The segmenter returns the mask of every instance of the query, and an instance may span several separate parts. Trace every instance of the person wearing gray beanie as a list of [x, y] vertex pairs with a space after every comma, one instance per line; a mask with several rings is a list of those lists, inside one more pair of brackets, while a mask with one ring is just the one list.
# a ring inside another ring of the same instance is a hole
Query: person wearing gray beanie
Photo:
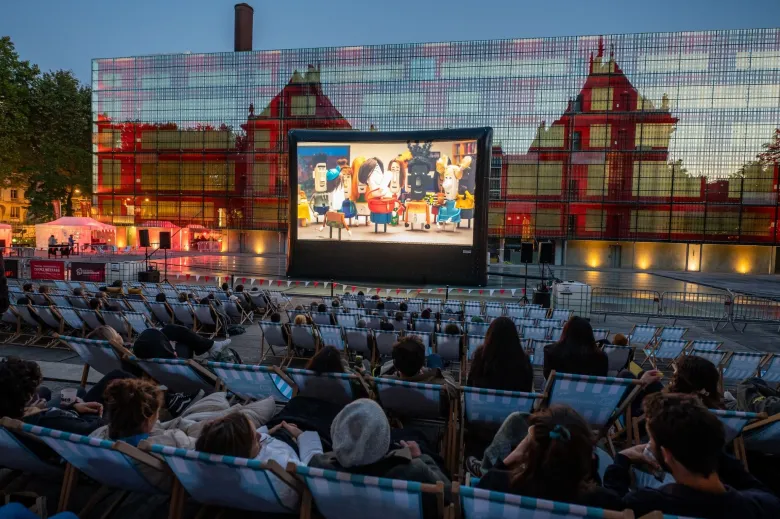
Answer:
[[374, 400], [364, 399], [358, 399], [345, 407], [336, 417], [331, 426], [331, 434], [333, 450], [340, 465], [346, 468], [373, 464], [381, 459], [388, 453], [390, 446], [390, 426], [387, 418], [382, 408]]

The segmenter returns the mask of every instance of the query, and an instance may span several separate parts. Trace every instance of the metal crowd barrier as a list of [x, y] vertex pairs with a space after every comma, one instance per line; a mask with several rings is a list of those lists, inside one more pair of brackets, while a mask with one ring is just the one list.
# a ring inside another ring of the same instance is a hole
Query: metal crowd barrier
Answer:
[[712, 321], [712, 328], [714, 332], [721, 323], [726, 324], [730, 319], [732, 306], [732, 299], [729, 294], [678, 292], [665, 292], [661, 294], [660, 311], [660, 317], [673, 319], [673, 326], [678, 319], [693, 320], [705, 320]]
[[780, 332], [780, 301], [774, 299], [756, 296], [739, 294], [734, 296], [731, 317], [732, 325], [736, 326], [737, 322], [743, 324], [742, 330], [743, 332], [749, 323], [778, 324], [778, 332]]
[[604, 321], [607, 315], [616, 315], [646, 317], [648, 322], [651, 317], [658, 317], [660, 312], [660, 304], [661, 296], [657, 291], [647, 290], [623, 289], [597, 287], [592, 289], [591, 306], [590, 314], [595, 315], [604, 315]]

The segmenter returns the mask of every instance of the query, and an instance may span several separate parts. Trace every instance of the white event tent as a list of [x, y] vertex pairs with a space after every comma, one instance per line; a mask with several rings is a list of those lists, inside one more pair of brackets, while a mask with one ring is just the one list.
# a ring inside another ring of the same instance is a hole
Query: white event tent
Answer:
[[54, 234], [58, 244], [67, 244], [69, 235], [73, 235], [75, 242], [83, 248], [84, 244], [99, 243], [114, 245], [116, 241], [116, 227], [111, 225], [102, 223], [88, 217], [63, 217], [47, 223], [35, 225], [36, 239], [36, 248], [47, 248], [49, 237]]

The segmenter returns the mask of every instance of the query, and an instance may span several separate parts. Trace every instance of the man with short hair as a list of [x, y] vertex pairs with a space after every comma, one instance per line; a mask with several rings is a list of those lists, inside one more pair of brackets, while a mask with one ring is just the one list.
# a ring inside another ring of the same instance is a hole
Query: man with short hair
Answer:
[[[644, 405], [650, 443], [623, 450], [615, 459], [614, 464], [608, 467], [604, 479], [604, 486], [623, 496], [625, 507], [633, 510], [637, 517], [656, 511], [668, 514], [706, 519], [734, 518], [751, 519], [780, 517], [780, 499], [773, 495], [756, 479], [745, 471], [739, 461], [722, 454], [725, 442], [724, 428], [718, 417], [711, 413], [696, 396], [670, 393], [657, 393], [646, 397]], [[666, 471], [674, 477], [675, 482], [656, 488], [642, 488], [629, 493], [632, 465], [644, 465], [653, 469]], [[729, 485], [724, 484], [719, 474], [727, 473]]]
[[[396, 377], [404, 381], [434, 384], [443, 384], [447, 386], [448, 391], [455, 389], [456, 385], [453, 376], [448, 372], [444, 372], [438, 367], [425, 368], [426, 360], [425, 346], [418, 336], [410, 335], [402, 338], [392, 346], [392, 361], [386, 363], [381, 367], [380, 376]], [[432, 354], [430, 360], [436, 359], [438, 355]], [[432, 364], [441, 364], [440, 358]], [[453, 396], [457, 393], [453, 390]]]

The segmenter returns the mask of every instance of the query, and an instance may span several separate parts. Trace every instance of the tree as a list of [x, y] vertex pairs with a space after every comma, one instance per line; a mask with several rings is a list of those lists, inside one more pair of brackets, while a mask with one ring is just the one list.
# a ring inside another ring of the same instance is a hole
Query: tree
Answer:
[[34, 82], [30, 111], [30, 123], [32, 127], [31, 147], [35, 158], [26, 179], [28, 184], [27, 196], [30, 201], [29, 220], [50, 219], [54, 214], [52, 200], [62, 201], [63, 214], [70, 217], [73, 213], [73, 198], [77, 189], [86, 195], [91, 193], [92, 178], [91, 129], [91, 92], [89, 88], [80, 84], [70, 71], [58, 71], [44, 74]]
[[771, 141], [762, 145], [765, 150], [757, 156], [760, 162], [764, 164], [768, 164], [772, 165], [780, 163], [780, 127], [775, 132]]
[[30, 159], [31, 150], [29, 145], [30, 133], [29, 114], [33, 85], [39, 73], [38, 67], [26, 61], [20, 61], [14, 46], [9, 37], [1, 37], [0, 42], [0, 178], [8, 185], [20, 185], [23, 179], [18, 173]]

